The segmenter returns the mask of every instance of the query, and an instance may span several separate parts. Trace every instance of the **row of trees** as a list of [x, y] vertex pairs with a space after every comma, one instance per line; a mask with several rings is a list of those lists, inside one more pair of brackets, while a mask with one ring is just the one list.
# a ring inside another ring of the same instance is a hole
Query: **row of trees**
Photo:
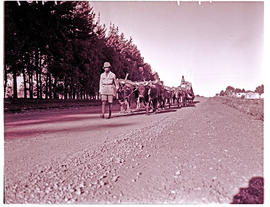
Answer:
[[[240, 93], [251, 92], [253, 92], [249, 90], [247, 92], [245, 89], [235, 88], [231, 86], [227, 86], [229, 87], [226, 87], [225, 91], [223, 90], [221, 90], [220, 94], [219, 92], [219, 96], [229, 96], [236, 93]], [[260, 95], [264, 93], [264, 86], [263, 84], [257, 87], [256, 88], [254, 91], [255, 92], [259, 94]]]
[[[127, 73], [129, 73], [129, 79], [135, 81], [143, 79], [148, 80], [153, 80], [153, 76], [151, 66], [145, 62], [137, 47], [133, 42], [132, 38], [127, 39], [122, 32], [120, 33], [119, 28], [112, 24], [107, 28], [100, 23], [100, 17], [95, 14], [88, 2], [74, 2], [70, 1], [58, 2], [42, 2], [38, 1], [26, 2], [6, 2], [4, 15], [5, 21], [5, 47], [4, 70], [4, 94], [8, 93], [7, 89], [8, 84], [12, 79], [12, 97], [17, 99], [18, 77], [22, 77], [22, 86], [24, 98], [38, 98], [55, 99], [61, 96], [66, 99], [88, 98], [93, 97], [97, 94], [99, 85], [99, 78], [104, 61], [109, 61], [113, 66], [112, 71], [120, 78], [124, 78]], [[138, 67], [143, 67], [143, 70], [139, 70]]]
[[264, 85], [263, 84], [261, 85], [256, 87], [255, 92], [259, 93], [259, 95], [263, 94], [264, 92]]

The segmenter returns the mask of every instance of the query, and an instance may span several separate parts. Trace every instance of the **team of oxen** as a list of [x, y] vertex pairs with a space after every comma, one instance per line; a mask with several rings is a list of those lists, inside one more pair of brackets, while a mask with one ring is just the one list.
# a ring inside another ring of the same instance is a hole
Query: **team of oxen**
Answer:
[[143, 108], [146, 112], [147, 115], [150, 112], [156, 112], [161, 109], [165, 109], [166, 107], [171, 108], [172, 105], [176, 105], [180, 108], [192, 104], [195, 96], [194, 95], [191, 83], [187, 82], [177, 87], [169, 87], [165, 86], [159, 82], [155, 81], [151, 81], [133, 82], [129, 80], [123, 79], [118, 79], [119, 88], [117, 92], [116, 96], [121, 106], [121, 112], [132, 112], [131, 107], [135, 105], [136, 109], [134, 110], [137, 111]]

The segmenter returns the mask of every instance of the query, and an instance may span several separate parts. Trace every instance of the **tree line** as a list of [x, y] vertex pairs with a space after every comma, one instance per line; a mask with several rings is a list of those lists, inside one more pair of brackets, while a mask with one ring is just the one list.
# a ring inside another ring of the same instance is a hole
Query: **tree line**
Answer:
[[[231, 86], [227, 86], [225, 90], [221, 90], [219, 94], [217, 95], [222, 96], [229, 96], [235, 93], [240, 93], [253, 92], [253, 91], [247, 90], [247, 91], [243, 88], [244, 89], [236, 88], [235, 88]], [[255, 90], [254, 91], [255, 92], [259, 94], [260, 95], [264, 93], [264, 86], [263, 84], [258, 86], [257, 86]]]
[[[108, 28], [100, 23], [100, 14], [96, 15], [88, 2], [77, 2], [69, 1], [55, 2], [49, 1], [45, 2], [37, 1], [28, 2], [22, 1], [18, 2], [5, 1], [4, 4], [4, 43], [4, 94], [7, 94], [8, 81], [12, 80], [12, 98], [18, 98], [17, 89], [20, 87], [23, 89], [24, 98], [51, 99], [58, 99], [60, 96], [65, 99], [88, 99], [96, 96], [98, 92], [99, 82], [99, 78], [102, 71], [102, 66], [105, 61], [109, 61], [112, 65], [112, 71], [120, 78], [124, 78], [129, 72], [129, 79], [133, 81], [146, 80], [153, 80], [153, 76], [151, 66], [145, 62], [138, 48], [133, 42], [132, 38], [126, 38], [124, 34], [120, 32], [118, 27], [112, 24]], [[17, 81], [18, 77], [22, 77], [22, 88]]]

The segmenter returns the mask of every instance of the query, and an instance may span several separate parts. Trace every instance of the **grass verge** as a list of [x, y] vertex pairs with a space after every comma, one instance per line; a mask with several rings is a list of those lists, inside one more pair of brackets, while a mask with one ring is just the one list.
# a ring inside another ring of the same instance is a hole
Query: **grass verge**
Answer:
[[225, 97], [213, 97], [213, 99], [218, 101], [224, 104], [234, 108], [240, 111], [241, 112], [254, 116], [257, 119], [264, 121], [264, 99], [244, 99], [232, 97], [228, 97], [224, 96]]

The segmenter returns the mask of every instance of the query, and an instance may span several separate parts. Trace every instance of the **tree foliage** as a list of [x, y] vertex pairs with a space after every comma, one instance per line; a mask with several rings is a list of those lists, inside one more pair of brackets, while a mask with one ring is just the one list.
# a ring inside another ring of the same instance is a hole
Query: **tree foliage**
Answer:
[[225, 96], [225, 94], [224, 90], [220, 90], [222, 91], [218, 94], [221, 96]]
[[263, 84], [261, 85], [257, 87], [256, 86], [255, 92], [259, 93], [259, 95], [263, 94], [264, 92], [264, 85]]
[[[4, 14], [5, 22], [5, 56], [4, 60], [5, 68], [5, 84], [4, 88], [6, 89], [8, 78], [12, 74], [13, 84], [13, 97], [17, 99], [17, 76], [23, 76], [24, 98], [59, 98], [59, 96], [66, 98], [88, 98], [97, 94], [98, 88], [99, 77], [102, 70], [102, 66], [105, 61], [110, 61], [113, 67], [112, 70], [118, 78], [124, 78], [127, 73], [129, 73], [129, 79], [134, 81], [143, 79], [148, 80], [152, 80], [153, 78], [151, 66], [145, 62], [138, 48], [133, 42], [132, 38], [127, 39], [123, 33], [121, 33], [116, 25], [112, 24], [108, 28], [100, 23], [100, 17], [96, 18], [96, 15], [88, 2], [82, 2], [64, 1], [55, 3], [50, 1], [45, 2], [35, 1], [28, 2], [20, 1], [20, 5], [16, 2], [7, 1], [3, 3], [5, 8]], [[139, 71], [139, 67], [143, 67], [143, 71]]]
[[225, 95], [231, 95], [235, 90], [235, 88], [231, 86], [228, 86], [227, 88], [226, 86]]

